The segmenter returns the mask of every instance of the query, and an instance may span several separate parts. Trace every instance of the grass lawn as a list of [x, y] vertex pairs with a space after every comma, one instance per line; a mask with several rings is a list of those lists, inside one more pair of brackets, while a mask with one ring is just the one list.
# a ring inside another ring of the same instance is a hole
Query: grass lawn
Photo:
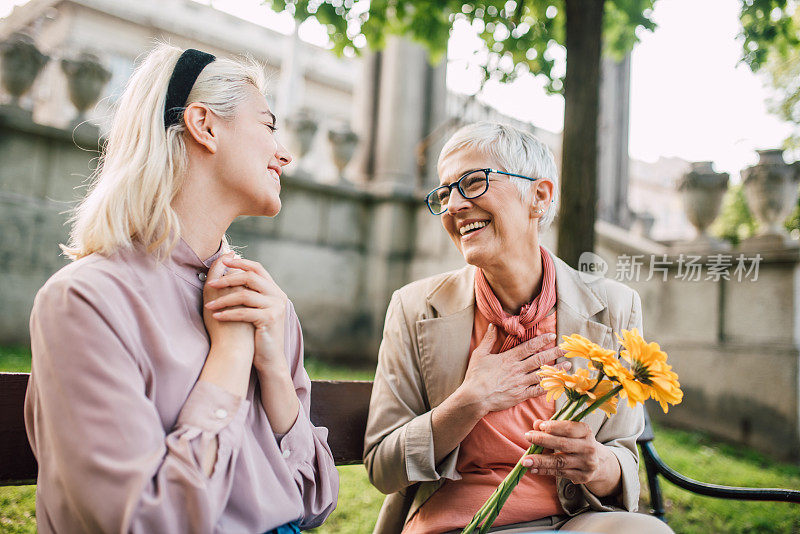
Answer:
[[[658, 452], [669, 465], [686, 475], [707, 482], [742, 486], [800, 488], [800, 466], [775, 462], [753, 451], [716, 441], [702, 433], [657, 427], [655, 444]], [[785, 503], [756, 503], [722, 500], [694, 495], [679, 489], [662, 480], [670, 525], [679, 534], [722, 533], [779, 533], [800, 532], [800, 505]], [[368, 533], [372, 530], [383, 496], [369, 484], [363, 466], [345, 466], [339, 468], [341, 483], [339, 506], [324, 525], [313, 532], [327, 534], [340, 533], [353, 534]], [[0, 488], [0, 533], [35, 533], [35, 486]], [[365, 370], [352, 370], [315, 361], [307, 361], [306, 368], [313, 379], [372, 379], [372, 372]], [[0, 348], [0, 371], [26, 371], [30, 368], [28, 349]], [[647, 492], [642, 468], [643, 493]], [[646, 507], [648, 502], [646, 493], [641, 502]]]

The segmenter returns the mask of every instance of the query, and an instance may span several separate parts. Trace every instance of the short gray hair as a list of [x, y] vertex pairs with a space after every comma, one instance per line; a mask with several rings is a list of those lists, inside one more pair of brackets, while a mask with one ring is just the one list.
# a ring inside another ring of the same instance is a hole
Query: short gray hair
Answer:
[[[465, 149], [478, 151], [493, 158], [504, 167], [505, 171], [537, 178], [547, 179], [553, 183], [553, 197], [539, 221], [539, 229], [544, 230], [548, 228], [557, 214], [559, 202], [559, 185], [557, 168], [553, 154], [547, 146], [532, 134], [510, 125], [485, 121], [469, 124], [459, 129], [448, 139], [440, 153], [437, 166], [447, 157], [453, 153]], [[510, 177], [510, 181], [517, 187], [523, 199], [528, 200], [533, 182], [525, 179]]]

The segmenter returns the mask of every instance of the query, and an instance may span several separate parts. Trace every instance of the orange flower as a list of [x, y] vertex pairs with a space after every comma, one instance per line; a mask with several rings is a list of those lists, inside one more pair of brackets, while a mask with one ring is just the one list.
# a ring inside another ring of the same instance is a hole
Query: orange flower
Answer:
[[567, 351], [566, 357], [581, 357], [591, 361], [593, 367], [610, 378], [617, 378], [623, 376], [629, 378], [630, 373], [619, 361], [614, 350], [606, 349], [578, 334], [570, 336], [561, 336], [565, 340], [559, 347]]
[[627, 397], [630, 407], [651, 397], [658, 402], [666, 414], [668, 410], [668, 404], [677, 404], [681, 402], [683, 396], [678, 380], [678, 376], [666, 362], [667, 356], [656, 342], [646, 343], [636, 328], [632, 331], [622, 330], [623, 337], [616, 336], [625, 349], [621, 353], [622, 358], [631, 364], [632, 379], [625, 377], [620, 380], [623, 386], [622, 396]]
[[[612, 391], [617, 385], [613, 382], [609, 380], [603, 380], [592, 391], [588, 391], [587, 395], [594, 401], [603, 397]], [[618, 397], [615, 395], [608, 399], [602, 404], [597, 406], [609, 415], [615, 414], [616, 410]]]
[[547, 392], [547, 400], [550, 401], [559, 398], [565, 391], [571, 400], [584, 394], [594, 385], [594, 381], [591, 377], [589, 371], [585, 369], [579, 369], [573, 374], [555, 367], [543, 364], [537, 372], [540, 377], [540, 384]]

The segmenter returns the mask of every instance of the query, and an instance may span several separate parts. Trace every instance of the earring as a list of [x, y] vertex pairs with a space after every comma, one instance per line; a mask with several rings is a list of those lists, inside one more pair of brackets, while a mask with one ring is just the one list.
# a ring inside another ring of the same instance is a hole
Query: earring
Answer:
[[533, 211], [536, 211], [534, 212], [540, 214], [545, 212], [544, 208], [536, 210]]

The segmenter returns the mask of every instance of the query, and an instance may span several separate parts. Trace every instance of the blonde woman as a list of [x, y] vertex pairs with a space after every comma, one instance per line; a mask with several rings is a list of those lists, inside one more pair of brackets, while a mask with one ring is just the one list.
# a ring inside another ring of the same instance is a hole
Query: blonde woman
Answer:
[[93, 186], [75, 213], [70, 242], [64, 251], [75, 261], [55, 274], [37, 294], [31, 318], [32, 368], [25, 409], [29, 440], [38, 461], [37, 516], [39, 532], [295, 532], [321, 524], [335, 506], [339, 483], [324, 429], [309, 422], [310, 381], [303, 367], [302, 331], [291, 303], [259, 263], [235, 257], [225, 242], [225, 231], [238, 215], [274, 216], [280, 211], [280, 174], [292, 158], [275, 136], [275, 118], [267, 103], [262, 69], [253, 62], [223, 59], [196, 50], [160, 45], [138, 67], [124, 91]]

